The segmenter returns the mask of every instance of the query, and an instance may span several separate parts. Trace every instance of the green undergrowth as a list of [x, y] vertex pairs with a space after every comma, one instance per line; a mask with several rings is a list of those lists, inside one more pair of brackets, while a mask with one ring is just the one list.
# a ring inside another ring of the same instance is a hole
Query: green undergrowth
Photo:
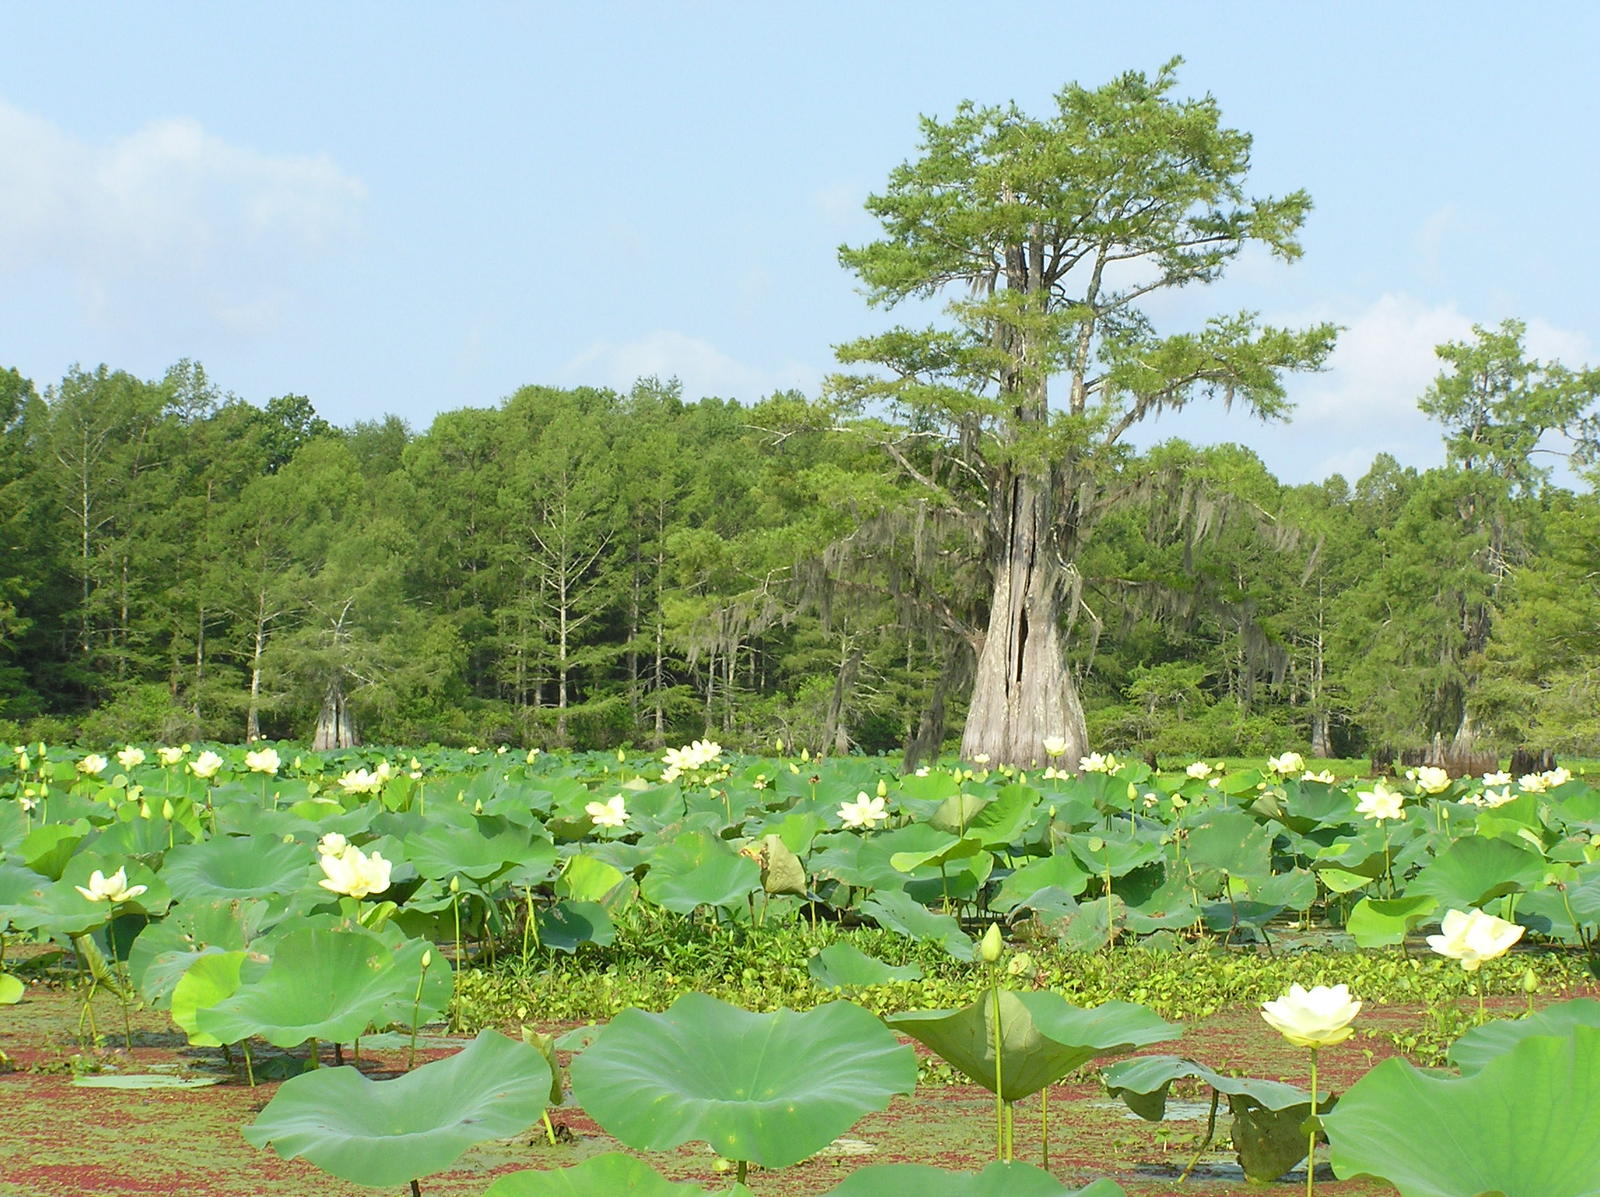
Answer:
[[[660, 1012], [685, 992], [699, 991], [751, 1010], [804, 1009], [844, 996], [878, 1013], [960, 1006], [969, 1002], [979, 980], [975, 966], [954, 960], [933, 944], [916, 943], [876, 928], [715, 926], [662, 917], [622, 923], [615, 943], [528, 963], [513, 958], [493, 968], [465, 968], [458, 974], [454, 1020], [461, 1030], [508, 1024], [604, 1022], [628, 1006]], [[1010, 982], [1020, 988], [1049, 988], [1082, 1007], [1115, 1000], [1142, 1003], [1172, 1021], [1195, 1021], [1231, 1008], [1248, 1008], [1280, 995], [1290, 985], [1345, 984], [1375, 1012], [1387, 1005], [1405, 1005], [1412, 1013], [1398, 1029], [1377, 1031], [1408, 1053], [1431, 1063], [1475, 1018], [1478, 992], [1504, 1010], [1507, 999], [1542, 1004], [1594, 983], [1582, 958], [1549, 951], [1521, 951], [1486, 963], [1475, 973], [1425, 951], [1322, 949], [1268, 952], [1260, 946], [1234, 947], [1181, 942], [1165, 951], [1129, 945], [1090, 953], [1070, 951], [1048, 942], [1027, 945], [1028, 967]], [[924, 973], [919, 979], [841, 993], [820, 988], [806, 971], [809, 959], [830, 944], [843, 941], [893, 965], [916, 964]]]

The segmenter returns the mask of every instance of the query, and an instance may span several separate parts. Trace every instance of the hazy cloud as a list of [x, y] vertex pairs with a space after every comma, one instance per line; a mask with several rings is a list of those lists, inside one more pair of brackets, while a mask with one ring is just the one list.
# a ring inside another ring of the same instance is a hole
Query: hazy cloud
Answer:
[[291, 294], [295, 266], [348, 238], [356, 229], [365, 187], [326, 156], [274, 155], [227, 143], [187, 117], [151, 121], [106, 146], [88, 143], [44, 119], [0, 100], [0, 276], [30, 270], [60, 271], [72, 278], [90, 314], [132, 302], [137, 311], [153, 290], [192, 306], [176, 319], [206, 318], [230, 329], [249, 331], [271, 322]]
[[687, 400], [714, 396], [751, 402], [782, 388], [814, 389], [819, 379], [816, 370], [793, 362], [774, 368], [756, 367], [733, 358], [705, 340], [670, 330], [658, 330], [624, 344], [598, 340], [564, 364], [559, 374], [572, 385], [603, 385], [626, 391], [638, 378], [648, 375], [681, 380]]

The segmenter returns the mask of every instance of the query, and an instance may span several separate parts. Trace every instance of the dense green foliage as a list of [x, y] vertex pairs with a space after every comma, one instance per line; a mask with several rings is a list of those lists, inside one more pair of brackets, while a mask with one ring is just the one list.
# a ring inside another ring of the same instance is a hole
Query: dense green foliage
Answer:
[[[393, 420], [334, 430], [295, 395], [255, 405], [218, 393], [201, 368], [185, 361], [154, 382], [100, 367], [43, 389], [9, 370], [0, 397], [0, 725], [20, 739], [306, 737], [335, 689], [367, 741], [661, 744], [709, 732], [728, 742], [895, 751], [920, 732], [937, 743], [956, 729], [972, 664], [970, 642], [951, 629], [982, 611], [981, 566], [901, 486], [870, 440], [824, 431], [803, 396], [781, 393], [749, 408], [715, 398], [687, 403], [674, 385], [644, 379], [629, 393], [525, 387], [494, 408], [448, 412], [419, 434]], [[1529, 469], [1522, 437], [1548, 426], [1539, 411], [1518, 415], [1519, 384], [1505, 383], [1491, 416], [1445, 415], [1450, 464], [1421, 473], [1381, 456], [1360, 480], [1286, 487], [1247, 448], [1166, 443], [1116, 468], [1133, 501], [1106, 516], [1079, 561], [1100, 635], [1078, 637], [1070, 658], [1086, 696], [1094, 744], [1175, 755], [1315, 748], [1327, 754], [1456, 735], [1467, 718], [1489, 743], [1594, 750], [1600, 598], [1592, 584], [1600, 504]], [[1429, 401], [1439, 408], [1475, 347], [1572, 390], [1576, 374], [1526, 363], [1515, 323], [1448, 351]]]
[[[218, 393], [199, 366], [181, 362], [157, 382], [110, 370], [77, 371], [44, 390], [6, 370], [0, 438], [0, 726], [22, 739], [307, 737], [333, 689], [370, 742], [660, 744], [709, 733], [729, 742], [896, 751], [919, 733], [936, 745], [956, 729], [972, 664], [970, 640], [951, 630], [982, 611], [981, 563], [906, 493], [873, 444], [807, 425], [817, 410], [795, 393], [745, 407], [645, 379], [629, 393], [525, 387], [496, 408], [445, 412], [423, 433], [393, 420], [334, 430], [294, 394], [258, 406]], [[1450, 465], [1421, 473], [1380, 457], [1362, 478], [1286, 487], [1243, 446], [1169, 443], [1119, 462], [1117, 478], [1137, 498], [1107, 515], [1080, 559], [1087, 603], [1102, 623], [1068, 655], [1086, 696], [1094, 745], [1180, 754], [1318, 749], [1321, 755], [1456, 735], [1468, 719], [1487, 743], [1595, 751], [1599, 598], [1593, 579], [1600, 501], [1547, 483], [1520, 446], [1499, 466], [1498, 446], [1547, 427], [1539, 411], [1519, 417], [1507, 383], [1492, 418], [1446, 418]], [[1439, 406], [1474, 346], [1528, 369], [1516, 324], [1452, 347], [1429, 401]], [[1534, 374], [1575, 386], [1571, 372], [1540, 365]]]

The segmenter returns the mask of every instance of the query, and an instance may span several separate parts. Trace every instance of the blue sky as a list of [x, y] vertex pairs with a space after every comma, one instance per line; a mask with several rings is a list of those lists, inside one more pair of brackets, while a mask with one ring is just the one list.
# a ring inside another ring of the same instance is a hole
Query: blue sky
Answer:
[[1181, 91], [1216, 96], [1226, 123], [1255, 135], [1253, 193], [1308, 189], [1315, 203], [1296, 265], [1247, 256], [1222, 285], [1163, 301], [1158, 316], [1177, 325], [1245, 307], [1278, 324], [1330, 319], [1347, 327], [1330, 372], [1293, 381], [1297, 418], [1277, 428], [1199, 408], [1148, 425], [1140, 439], [1243, 440], [1290, 482], [1362, 472], [1379, 450], [1421, 466], [1439, 461], [1438, 437], [1413, 404], [1436, 370], [1432, 346], [1512, 315], [1528, 322], [1533, 353], [1576, 365], [1600, 359], [1598, 6], [1590, 3], [1134, 3], [646, 3], [32, 4], [0, 0], [0, 310], [0, 358], [46, 386], [77, 361], [155, 377], [182, 356], [201, 361], [218, 385], [256, 403], [293, 390], [338, 425], [394, 413], [421, 431], [439, 411], [494, 404], [524, 383], [627, 385], [642, 373], [680, 376], [687, 392], [753, 400], [781, 386], [815, 392], [837, 344], [879, 327], [835, 253], [875, 234], [861, 201], [916, 149], [918, 114], [948, 116], [962, 98], [1043, 112], [1066, 81], [1092, 86], [1182, 54]]

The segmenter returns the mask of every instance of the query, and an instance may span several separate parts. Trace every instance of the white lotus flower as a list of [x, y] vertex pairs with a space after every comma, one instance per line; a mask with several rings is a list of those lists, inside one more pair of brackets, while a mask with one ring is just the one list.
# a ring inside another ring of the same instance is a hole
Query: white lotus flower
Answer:
[[347, 845], [338, 856], [323, 854], [319, 859], [319, 864], [326, 877], [319, 884], [330, 891], [358, 899], [386, 890], [390, 885], [392, 864], [375, 851], [369, 856], [356, 847]]
[[92, 776], [102, 773], [108, 766], [109, 762], [105, 756], [95, 753], [91, 753], [80, 760], [76, 766], [77, 770], [83, 774]]
[[844, 827], [871, 829], [888, 818], [887, 803], [885, 797], [871, 796], [861, 791], [854, 802], [843, 803], [836, 809]]
[[162, 746], [157, 749], [157, 755], [160, 762], [163, 766], [171, 766], [181, 762], [186, 752], [182, 747], [168, 746]]
[[1285, 752], [1281, 756], [1268, 758], [1268, 767], [1270, 771], [1281, 776], [1286, 777], [1302, 772], [1305, 768], [1304, 758], [1297, 752]]
[[1482, 782], [1487, 787], [1507, 786], [1511, 783], [1512, 778], [1509, 772], [1494, 772], [1482, 774]]
[[349, 846], [349, 842], [343, 834], [335, 832], [331, 832], [324, 835], [318, 842], [317, 849], [320, 855], [338, 857], [344, 853]]
[[1061, 756], [1066, 752], [1068, 745], [1067, 740], [1063, 737], [1056, 736], [1043, 739], [1043, 748], [1047, 755], [1053, 758]]
[[585, 811], [595, 826], [617, 828], [624, 826], [628, 818], [624, 796], [619, 793], [604, 802], [592, 801], [586, 805]]
[[1572, 780], [1573, 774], [1564, 767], [1558, 767], [1552, 770], [1544, 772], [1541, 776], [1548, 788], [1555, 788]]
[[1350, 1025], [1363, 1003], [1350, 997], [1347, 985], [1341, 984], [1333, 987], [1317, 986], [1309, 991], [1297, 983], [1281, 998], [1262, 1004], [1262, 1017], [1292, 1044], [1316, 1049], [1341, 1042], [1354, 1033]]
[[105, 901], [115, 905], [132, 899], [147, 891], [146, 885], [128, 886], [124, 866], [107, 878], [100, 870], [95, 870], [90, 874], [88, 887], [73, 886], [85, 899], [96, 902]]
[[1086, 773], [1109, 773], [1114, 772], [1118, 764], [1113, 754], [1103, 754], [1096, 752], [1080, 758], [1079, 763], [1079, 769]]
[[125, 770], [130, 770], [145, 761], [146, 755], [142, 749], [131, 745], [126, 746], [115, 754], [119, 765]]
[[1192, 779], [1205, 779], [1210, 777], [1213, 771], [1212, 766], [1204, 761], [1197, 761], [1188, 765], [1185, 771], [1187, 776]]
[[1415, 779], [1418, 789], [1429, 794], [1439, 794], [1449, 787], [1451, 780], [1448, 771], [1442, 768], [1431, 766], [1422, 766], [1415, 771]]
[[386, 779], [378, 773], [371, 772], [363, 768], [358, 768], [347, 772], [340, 776], [338, 783], [346, 794], [372, 794], [381, 791]]
[[1427, 936], [1427, 943], [1434, 952], [1459, 961], [1465, 971], [1474, 971], [1485, 961], [1502, 955], [1523, 936], [1524, 928], [1474, 908], [1467, 911], [1449, 909], [1441, 921], [1441, 934]]
[[1402, 794], [1389, 790], [1380, 780], [1370, 791], [1358, 791], [1357, 812], [1367, 818], [1380, 823], [1389, 819], [1398, 819], [1404, 817], [1403, 807], [1404, 799]]
[[275, 775], [281, 766], [281, 758], [274, 748], [269, 747], [264, 749], [245, 752], [244, 761], [247, 768], [252, 771]]
[[210, 779], [218, 772], [224, 762], [221, 756], [210, 750], [205, 750], [188, 766], [196, 776], [203, 779]]

